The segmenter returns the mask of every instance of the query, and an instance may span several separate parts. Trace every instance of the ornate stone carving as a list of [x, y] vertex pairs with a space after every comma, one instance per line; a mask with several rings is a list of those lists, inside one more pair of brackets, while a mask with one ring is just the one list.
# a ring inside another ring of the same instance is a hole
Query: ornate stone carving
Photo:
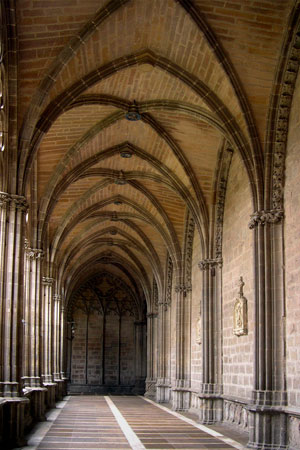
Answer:
[[251, 215], [251, 219], [249, 223], [249, 228], [252, 229], [259, 225], [264, 225], [267, 223], [276, 223], [280, 221], [284, 217], [283, 210], [278, 210], [272, 209], [274, 210], [265, 210], [257, 211], [253, 214]]
[[234, 324], [233, 333], [237, 336], [248, 335], [248, 322], [247, 301], [243, 294], [243, 288], [245, 284], [242, 277], [240, 277], [239, 284], [239, 296], [236, 300], [234, 306]]
[[156, 312], [157, 311], [158, 305], [158, 293], [157, 284], [155, 278], [153, 278], [152, 292], [153, 308]]
[[284, 170], [286, 146], [288, 126], [290, 109], [291, 105], [300, 62], [299, 35], [299, 29], [298, 32], [294, 34], [294, 43], [290, 48], [290, 52], [288, 55], [284, 55], [287, 61], [284, 68], [282, 79], [277, 83], [281, 85], [281, 91], [279, 95], [279, 99], [276, 105], [277, 114], [275, 126], [275, 138], [273, 158], [272, 191], [272, 202], [273, 210], [283, 211], [283, 197], [284, 175]]
[[222, 258], [218, 258], [214, 259], [205, 259], [203, 260], [198, 263], [198, 267], [203, 271], [205, 270], [209, 270], [213, 269], [217, 267], [221, 268], [223, 263], [223, 262]]
[[224, 207], [225, 203], [226, 191], [228, 175], [233, 153], [233, 149], [228, 148], [222, 151], [220, 159], [221, 159], [219, 173], [217, 178], [216, 187], [216, 196], [215, 219], [215, 252], [216, 258], [222, 258], [222, 248], [223, 226]]
[[173, 264], [170, 256], [168, 256], [167, 267], [167, 282], [165, 300], [165, 309], [166, 311], [167, 307], [171, 305], [172, 293], [172, 286], [173, 268]]
[[189, 217], [188, 222], [186, 229], [185, 244], [185, 279], [186, 283], [188, 286], [192, 286], [192, 263], [193, 245], [194, 233], [195, 225], [193, 217]]

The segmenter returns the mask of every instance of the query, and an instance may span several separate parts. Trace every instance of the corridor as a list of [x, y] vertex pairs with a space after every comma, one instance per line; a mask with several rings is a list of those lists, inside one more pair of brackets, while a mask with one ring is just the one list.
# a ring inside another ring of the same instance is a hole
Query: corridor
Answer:
[[[122, 396], [74, 396], [66, 398], [66, 402], [61, 402], [60, 410], [53, 410], [48, 419], [53, 421], [46, 432], [45, 424], [29, 439], [28, 446], [22, 448], [28, 450], [38, 449], [45, 450], [59, 450], [72, 449], [80, 450], [95, 449], [99, 450], [118, 449], [132, 449], [136, 450], [151, 449], [163, 450], [172, 449], [184, 450], [189, 449], [216, 449], [221, 450], [237, 448], [244, 449], [242, 445], [181, 415], [142, 397]], [[55, 417], [51, 416], [54, 412]]]

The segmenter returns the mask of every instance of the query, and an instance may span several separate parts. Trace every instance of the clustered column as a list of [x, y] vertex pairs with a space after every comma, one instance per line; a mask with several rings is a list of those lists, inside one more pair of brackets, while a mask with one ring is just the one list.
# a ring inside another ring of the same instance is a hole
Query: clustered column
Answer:
[[10, 407], [4, 417], [4, 426], [7, 439], [17, 445], [22, 445], [24, 422], [18, 419], [24, 415], [24, 409], [27, 399], [20, 398], [22, 391], [20, 382], [21, 370], [21, 350], [18, 345], [22, 331], [21, 315], [22, 311], [22, 282], [25, 214], [27, 210], [27, 203], [24, 197], [0, 192], [0, 199], [0, 278], [1, 282], [0, 289], [0, 312], [1, 316], [0, 325], [1, 342], [0, 361], [0, 396], [8, 399]]
[[222, 259], [206, 259], [199, 262], [199, 267], [203, 274], [202, 318], [202, 326], [203, 334], [202, 341], [203, 345], [202, 368], [202, 385], [199, 393], [200, 403], [200, 409], [199, 418], [202, 423], [210, 424], [222, 419], [222, 402], [219, 395], [222, 394], [221, 379], [221, 369], [220, 365], [221, 359], [221, 307], [221, 294], [220, 292]]

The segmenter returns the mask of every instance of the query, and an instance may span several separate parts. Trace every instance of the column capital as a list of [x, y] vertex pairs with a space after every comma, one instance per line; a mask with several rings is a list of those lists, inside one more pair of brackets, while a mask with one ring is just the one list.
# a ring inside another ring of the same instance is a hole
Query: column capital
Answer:
[[52, 286], [54, 282], [54, 278], [48, 277], [42, 277], [42, 282], [45, 286], [46, 285]]
[[184, 296], [186, 296], [188, 291], [189, 292], [192, 291], [192, 285], [190, 284], [186, 284], [182, 283], [175, 286], [175, 292], [178, 293], [183, 293]]
[[25, 244], [25, 248], [26, 256], [27, 258], [32, 260], [41, 259], [44, 257], [44, 253], [42, 249], [37, 249], [28, 247], [26, 243]]
[[28, 207], [27, 199], [23, 196], [1, 192], [0, 193], [0, 207], [4, 207], [8, 205], [13, 208], [18, 209], [22, 211], [27, 211]]
[[62, 298], [61, 295], [57, 294], [54, 294], [53, 299], [56, 301], [60, 302]]
[[249, 223], [249, 229], [253, 229], [259, 225], [263, 226], [267, 223], [276, 223], [280, 222], [283, 218], [284, 217], [284, 213], [282, 209], [271, 209], [269, 210], [262, 210], [254, 212], [250, 217], [251, 219]]
[[221, 258], [216, 258], [214, 259], [207, 259], [201, 260], [198, 264], [198, 266], [202, 271], [209, 270], [213, 268], [217, 267], [221, 268], [223, 263], [223, 259]]
[[149, 313], [147, 314], [147, 318], [148, 318], [152, 319], [157, 317], [158, 315], [159, 314], [155, 313], [151, 312], [153, 313]]

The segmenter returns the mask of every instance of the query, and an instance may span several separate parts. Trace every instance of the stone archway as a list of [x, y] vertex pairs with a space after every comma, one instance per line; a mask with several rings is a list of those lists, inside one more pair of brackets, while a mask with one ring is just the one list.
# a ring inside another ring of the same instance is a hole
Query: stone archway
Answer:
[[146, 343], [146, 323], [143, 319], [143, 306], [125, 282], [107, 272], [103, 272], [87, 280], [72, 294], [68, 308], [68, 359], [70, 386], [70, 392], [77, 393], [102, 393], [143, 394], [145, 381]]

